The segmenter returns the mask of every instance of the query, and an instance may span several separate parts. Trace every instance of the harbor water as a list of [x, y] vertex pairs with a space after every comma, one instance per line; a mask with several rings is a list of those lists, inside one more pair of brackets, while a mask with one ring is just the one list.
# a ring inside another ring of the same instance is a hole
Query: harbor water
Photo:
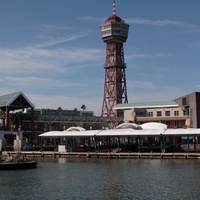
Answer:
[[35, 169], [24, 170], [0, 171], [0, 200], [34, 200], [38, 199], [47, 200], [80, 200], [100, 200], [127, 200], [131, 199], [138, 200], [181, 200], [185, 199], [190, 200], [196, 200], [200, 199], [200, 160], [196, 159], [190, 159], [186, 160], [182, 159], [108, 159], [86, 158], [35, 158], [38, 162], [38, 167]]

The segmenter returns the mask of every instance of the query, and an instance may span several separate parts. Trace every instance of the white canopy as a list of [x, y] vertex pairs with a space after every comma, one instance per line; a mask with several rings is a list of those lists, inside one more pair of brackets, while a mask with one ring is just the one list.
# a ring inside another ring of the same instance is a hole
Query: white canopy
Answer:
[[46, 132], [42, 134], [38, 135], [41, 137], [52, 138], [58, 138], [62, 137], [65, 138], [69, 137], [67, 138], [74, 137], [94, 137], [94, 136], [97, 132], [97, 130], [81, 131], [75, 131], [71, 130], [69, 131], [54, 131]]
[[144, 129], [140, 130], [130, 129], [118, 129], [102, 130], [98, 130], [78, 131], [52, 131], [41, 134], [40, 137], [55, 138], [66, 137], [64, 138], [79, 137], [122, 137], [147, 136], [174, 136], [172, 135], [177, 136], [196, 135], [199, 135], [200, 137], [200, 129], [193, 129], [189, 128], [191, 129], [160, 129], [162, 130], [156, 129]]
[[142, 129], [159, 129], [160, 130], [168, 128], [167, 127], [167, 125], [162, 123], [152, 122], [147, 122], [149, 123], [145, 123], [141, 125], [140, 125]]
[[120, 137], [149, 136], [180, 136], [199, 135], [200, 137], [200, 129], [191, 128], [183, 129], [167, 129], [167, 125], [161, 123], [149, 122], [151, 123], [147, 123], [140, 125], [139, 125], [132, 123], [125, 123], [121, 125], [119, 125], [117, 129], [99, 130], [86, 130], [80, 127], [72, 127], [68, 129], [65, 131], [52, 131], [44, 133], [39, 135], [40, 137], [55, 138], [63, 137], [67, 138], [76, 137]]
[[160, 135], [160, 130], [153, 129], [145, 130], [128, 129], [111, 129], [109, 130], [105, 130], [98, 132], [99, 133], [95, 136], [104, 137], [109, 136], [118, 137], [122, 137], [139, 136], [149, 136], [154, 135], [152, 136]]
[[68, 128], [67, 131], [85, 131], [85, 129], [81, 127], [73, 127], [75, 126]]
[[138, 129], [136, 130], [141, 129], [142, 129], [141, 126], [134, 123], [123, 123], [119, 125], [115, 128], [118, 129], [130, 129], [128, 128], [133, 129]]
[[200, 129], [198, 128], [199, 129], [192, 128], [188, 128], [186, 129], [166, 129], [164, 133], [162, 134], [165, 135], [170, 135], [168, 136], [173, 135], [180, 135], [182, 136], [185, 135], [183, 136], [188, 135], [199, 135], [200, 137]]

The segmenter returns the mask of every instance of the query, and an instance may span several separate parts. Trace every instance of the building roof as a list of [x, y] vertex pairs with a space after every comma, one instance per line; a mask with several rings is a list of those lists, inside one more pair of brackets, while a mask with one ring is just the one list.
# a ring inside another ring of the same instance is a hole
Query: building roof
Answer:
[[165, 101], [161, 102], [142, 102], [130, 103], [122, 104], [118, 104], [113, 108], [118, 110], [122, 109], [126, 109], [141, 108], [156, 108], [160, 107], [158, 108], [171, 107], [178, 107], [178, 104], [174, 101]]
[[34, 107], [34, 106], [23, 93], [23, 92], [19, 91], [21, 92], [17, 92], [8, 94], [1, 96], [0, 97], [0, 108], [3, 110], [5, 110], [5, 107], [9, 107], [9, 110], [14, 110], [21, 109], [25, 108]]
[[138, 130], [142, 129], [141, 126], [134, 123], [123, 123], [119, 125], [115, 128], [118, 129], [134, 129]]
[[119, 16], [113, 15], [107, 19], [106, 22], [106, 23], [109, 22], [123, 22], [123, 21]]
[[156, 130], [154, 129], [159, 130], [163, 130], [167, 129], [167, 125], [163, 123], [153, 122], [148, 122], [140, 125], [142, 129], [153, 129]]
[[[65, 131], [52, 131], [44, 133], [39, 135], [40, 137], [53, 138], [58, 138], [63, 137], [67, 138], [78, 137], [121, 137], [142, 136], [185, 136], [200, 135], [200, 129], [196, 128], [178, 129], [168, 129], [166, 125], [162, 123], [158, 123], [152, 122], [153, 123], [148, 123], [141, 125], [140, 124], [141, 129], [137, 129], [134, 127], [138, 124], [132, 124], [133, 126], [132, 128], [128, 128], [126, 127], [117, 129], [97, 130], [80, 130], [82, 131], [77, 130]], [[128, 123], [124, 124], [127, 125], [127, 124]]]
[[139, 130], [135, 129], [115, 129], [101, 130], [97, 130], [77, 131], [52, 131], [44, 133], [39, 135], [40, 137], [51, 138], [64, 138], [83, 137], [124, 137], [147, 136], [189, 136], [200, 135], [200, 129], [190, 128], [186, 129], [143, 129]]

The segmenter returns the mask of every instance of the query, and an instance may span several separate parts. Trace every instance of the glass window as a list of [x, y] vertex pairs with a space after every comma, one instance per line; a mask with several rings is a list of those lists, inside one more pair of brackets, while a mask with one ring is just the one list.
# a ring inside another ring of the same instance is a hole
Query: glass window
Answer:
[[170, 111], [165, 111], [165, 116], [170, 116]]
[[153, 117], [153, 112], [149, 112], [148, 115], [149, 113], [149, 117]]
[[179, 111], [174, 111], [174, 116], [179, 116]]
[[161, 111], [157, 111], [157, 117], [161, 117], [162, 115]]
[[185, 106], [189, 104], [189, 98], [188, 97], [184, 97], [183, 99], [182, 97], [182, 106]]
[[187, 109], [183, 111], [183, 114], [184, 116], [189, 115], [189, 109]]
[[175, 121], [175, 126], [178, 126], [179, 125], [179, 121]]

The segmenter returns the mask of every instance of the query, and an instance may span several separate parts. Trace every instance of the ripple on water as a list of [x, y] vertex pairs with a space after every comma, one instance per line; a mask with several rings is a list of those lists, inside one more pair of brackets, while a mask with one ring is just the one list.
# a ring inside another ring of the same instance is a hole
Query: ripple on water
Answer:
[[25, 200], [40, 199], [44, 200], [49, 199], [57, 200], [64, 199], [84, 199], [91, 200], [95, 199], [112, 200], [140, 199], [151, 200], [163, 199], [164, 200], [173, 199], [177, 200], [182, 199], [199, 199], [200, 191], [200, 183], [198, 179], [200, 172], [200, 160], [158, 160], [116, 159], [75, 159], [57, 158], [53, 159], [39, 158], [38, 161], [38, 168], [33, 170], [5, 171], [0, 171], [0, 175], [1, 179], [0, 184], [0, 199], [2, 200], [6, 199], [13, 200], [17, 198]]

